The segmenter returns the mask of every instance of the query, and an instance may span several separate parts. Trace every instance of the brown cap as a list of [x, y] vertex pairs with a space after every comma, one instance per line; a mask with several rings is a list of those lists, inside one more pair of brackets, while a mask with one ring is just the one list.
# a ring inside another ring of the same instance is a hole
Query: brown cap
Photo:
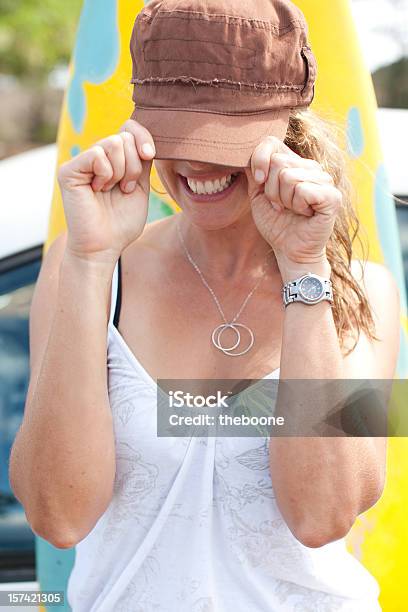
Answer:
[[313, 99], [317, 68], [316, 61], [307, 40], [308, 28], [302, 11], [289, 0], [151, 0], [136, 17], [130, 44], [133, 67], [132, 74], [134, 110], [131, 117], [147, 128], [154, 139], [157, 159], [177, 159], [197, 161], [240, 167], [249, 167], [253, 149], [269, 134], [284, 140], [288, 125], [290, 110], [295, 107], [308, 107]]

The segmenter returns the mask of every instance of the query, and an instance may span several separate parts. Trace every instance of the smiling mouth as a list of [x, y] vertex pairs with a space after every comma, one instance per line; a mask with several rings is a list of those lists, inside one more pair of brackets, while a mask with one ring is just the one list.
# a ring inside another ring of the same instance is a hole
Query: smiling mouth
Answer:
[[[231, 178], [227, 183], [221, 184], [218, 179], [218, 187], [216, 187], [214, 191], [210, 191], [211, 187], [210, 185], [205, 186], [206, 180], [199, 181], [199, 179], [193, 179], [193, 184], [196, 188], [196, 192], [192, 189], [187, 178], [182, 175], [179, 175], [184, 187], [193, 199], [207, 200], [212, 199], [219, 199], [223, 197], [235, 188], [235, 185], [241, 174], [240, 172], [231, 174]], [[209, 181], [213, 187], [216, 180]]]

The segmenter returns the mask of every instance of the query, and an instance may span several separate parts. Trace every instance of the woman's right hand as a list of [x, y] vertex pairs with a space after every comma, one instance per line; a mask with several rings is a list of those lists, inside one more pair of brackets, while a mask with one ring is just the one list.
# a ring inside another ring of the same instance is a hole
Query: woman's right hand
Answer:
[[[67, 224], [67, 250], [80, 258], [115, 264], [124, 249], [142, 234], [147, 218], [150, 187], [150, 173], [155, 150], [153, 139], [148, 130], [131, 118], [123, 124], [118, 133], [98, 141], [95, 145], [61, 165], [58, 171], [58, 180], [61, 191]], [[143, 149], [145, 145], [150, 145], [151, 151]]]

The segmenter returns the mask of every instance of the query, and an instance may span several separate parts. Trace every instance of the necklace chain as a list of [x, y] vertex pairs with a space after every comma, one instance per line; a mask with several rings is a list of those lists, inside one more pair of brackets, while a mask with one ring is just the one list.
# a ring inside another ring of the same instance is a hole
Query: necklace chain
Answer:
[[[199, 275], [202, 282], [210, 293], [215, 303], [224, 323], [213, 331], [213, 342], [215, 346], [227, 354], [233, 355], [233, 356], [245, 353], [248, 351], [243, 351], [243, 353], [231, 353], [230, 351], [238, 346], [240, 339], [239, 329], [237, 332], [238, 324], [235, 323], [242, 313], [248, 302], [262, 281], [267, 271], [266, 261], [273, 249], [269, 250], [264, 260], [263, 268], [263, 272], [253, 288], [245, 299], [240, 308], [232, 320], [228, 323], [225, 314], [215, 293], [204, 277], [199, 267], [192, 257], [187, 248], [178, 222], [177, 227], [178, 233], [182, 247], [188, 260]], [[225, 330], [228, 327], [234, 329], [238, 338], [237, 344], [232, 347], [226, 349], [221, 347], [219, 343], [220, 335], [214, 343], [214, 333], [220, 328]], [[240, 327], [247, 329], [252, 337], [252, 342], [247, 350], [253, 345], [253, 333], [246, 326], [242, 325]]]

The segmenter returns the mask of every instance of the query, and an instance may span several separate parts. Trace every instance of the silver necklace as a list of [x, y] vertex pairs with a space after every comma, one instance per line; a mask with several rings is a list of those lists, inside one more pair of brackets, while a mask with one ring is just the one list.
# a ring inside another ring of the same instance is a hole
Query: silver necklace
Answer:
[[[202, 282], [209, 291], [215, 302], [224, 323], [217, 326], [213, 331], [211, 336], [213, 345], [225, 354], [232, 356], [239, 356], [248, 352], [252, 347], [254, 343], [254, 334], [249, 327], [241, 323], [236, 322], [250, 299], [263, 279], [267, 271], [266, 260], [273, 250], [269, 250], [265, 258], [263, 268], [263, 273], [253, 288], [244, 301], [234, 318], [229, 323], [227, 320], [216, 295], [205, 279], [200, 269], [190, 254], [187, 248], [181, 232], [179, 224], [177, 224], [177, 228], [181, 244], [183, 248], [187, 258], [199, 275]], [[233, 330], [236, 335], [236, 342], [232, 346], [226, 347], [221, 344], [222, 336], [227, 329]], [[241, 340], [241, 334], [240, 330], [246, 330], [249, 336], [249, 340], [248, 344], [244, 350], [239, 351]], [[232, 352], [237, 349], [239, 352]]]

